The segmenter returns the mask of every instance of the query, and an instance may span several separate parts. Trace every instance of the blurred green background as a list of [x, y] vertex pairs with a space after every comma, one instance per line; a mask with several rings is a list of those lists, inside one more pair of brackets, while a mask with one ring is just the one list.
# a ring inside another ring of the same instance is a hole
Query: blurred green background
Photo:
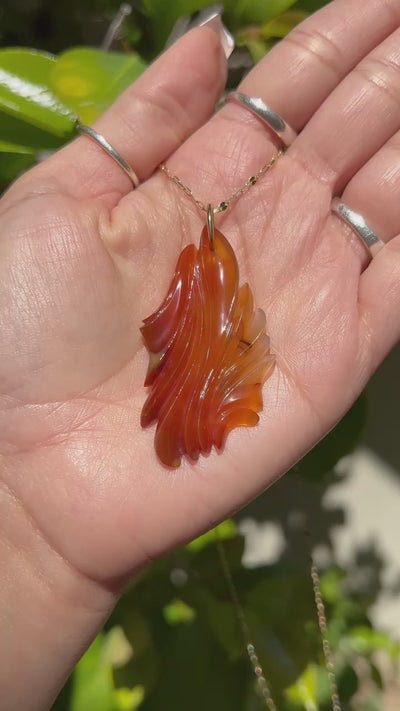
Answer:
[[[349, 525], [346, 506], [330, 505], [332, 491], [346, 491], [346, 481], [354, 481], [351, 453], [373, 450], [395, 470], [399, 466], [396, 427], [386, 405], [394, 397], [393, 378], [382, 371], [340, 424], [284, 478], [237, 517], [154, 564], [130, 585], [105, 627], [75, 669], [54, 705], [54, 711], [256, 711], [265, 707], [248, 660], [237, 616], [218, 557], [217, 540], [222, 538], [230, 568], [262, 666], [280, 711], [327, 711], [332, 708], [331, 694], [324, 662], [310, 577], [309, 540], [321, 567], [321, 584], [328, 617], [328, 635], [333, 652], [343, 711], [389, 711], [387, 691], [395, 679], [400, 651], [388, 624], [382, 631], [371, 624], [371, 611], [382, 594], [396, 596], [400, 585], [388, 587], [384, 573], [387, 561], [375, 541], [349, 547], [345, 568], [337, 543], [337, 531]], [[206, 3], [193, 0], [146, 0], [131, 3], [129, 13], [105, 51], [102, 47], [110, 23], [118, 16], [120, 4], [111, 0], [3, 0], [0, 12], [0, 189], [4, 190], [19, 173], [74, 136], [77, 117], [90, 124], [175, 36], [186, 29]], [[237, 47], [230, 60], [229, 84], [234, 87], [247, 70], [300, 21], [326, 3], [319, 0], [225, 0], [223, 20], [234, 36]], [[390, 369], [397, 373], [398, 353], [390, 356]], [[382, 429], [375, 427], [375, 420], [388, 418]]]

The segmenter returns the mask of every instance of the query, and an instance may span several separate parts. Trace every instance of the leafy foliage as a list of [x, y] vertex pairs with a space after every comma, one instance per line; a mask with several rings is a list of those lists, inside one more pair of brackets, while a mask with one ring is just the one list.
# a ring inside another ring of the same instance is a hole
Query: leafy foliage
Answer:
[[[331, 692], [324, 661], [305, 549], [302, 566], [290, 561], [283, 555], [275, 563], [250, 569], [241, 564], [244, 541], [232, 520], [218, 528], [152, 565], [124, 596], [108, 622], [106, 631], [101, 633], [75, 669], [70, 698], [55, 706], [57, 710], [103, 709], [138, 708], [142, 711], [157, 711], [161, 708], [204, 710], [255, 711], [264, 707], [254, 684], [235, 607], [229, 595], [219, 561], [217, 542], [222, 539], [228, 561], [252, 634], [252, 638], [279, 707], [285, 711], [298, 711], [305, 708], [327, 711], [331, 706]], [[329, 639], [334, 655], [340, 695], [344, 709], [350, 709], [350, 700], [359, 687], [359, 678], [355, 670], [361, 657], [369, 664], [371, 684], [375, 686], [378, 699], [383, 680], [374, 660], [377, 650], [382, 650], [394, 661], [399, 657], [399, 646], [386, 635], [372, 629], [368, 619], [368, 608], [374, 600], [350, 593], [346, 588], [346, 572], [332, 566], [321, 576], [321, 586], [327, 610]]]
[[70, 49], [56, 56], [34, 50], [24, 49], [0, 49], [0, 131], [1, 138], [0, 151], [3, 155], [0, 170], [0, 188], [4, 188], [17, 174], [34, 163], [38, 150], [57, 148], [73, 136], [77, 119], [91, 124], [145, 68], [145, 62], [136, 54], [125, 55], [120, 53], [106, 52], [86, 47]]
[[[222, 540], [230, 569], [264, 670], [280, 709], [287, 711], [331, 709], [331, 694], [323, 657], [309, 572], [308, 544], [303, 533], [303, 515], [324, 522], [312, 530], [313, 542], [331, 548], [329, 527], [342, 523], [342, 512], [322, 509], [322, 494], [339, 479], [334, 467], [339, 459], [353, 451], [365, 422], [365, 403], [362, 397], [340, 424], [281, 481], [252, 507], [252, 517], [278, 525], [285, 543], [275, 562], [250, 568], [242, 564], [245, 540], [231, 520], [153, 565], [128, 589], [107, 624], [78, 664], [53, 707], [55, 711], [153, 711], [164, 709], [200, 711], [256, 711], [263, 708], [249, 665], [236, 610], [228, 592], [217, 550], [217, 540]], [[121, 0], [64, 0], [58, 2], [4, 0], [0, 37], [6, 44], [41, 47], [47, 51], [14, 48], [0, 50], [0, 189], [4, 189], [17, 174], [34, 163], [41, 150], [54, 150], [73, 136], [77, 117], [90, 124], [143, 70], [162, 49], [179, 17], [192, 15], [208, 4], [208, 0], [145, 0], [136, 6], [123, 28], [121, 41], [123, 52], [104, 52], [84, 44], [98, 45]], [[352, 709], [351, 700], [360, 683], [356, 669], [361, 658], [368, 669], [373, 692], [359, 711], [378, 711], [383, 681], [375, 659], [377, 650], [396, 662], [400, 648], [388, 636], [371, 628], [367, 612], [374, 599], [370, 589], [351, 589], [346, 573], [333, 564], [322, 574], [321, 587], [327, 610], [329, 639], [334, 654], [343, 709]], [[238, 44], [257, 61], [308, 14], [322, 6], [327, 0], [225, 0], [224, 17]], [[379, 565], [372, 552], [369, 561], [379, 590]], [[354, 569], [366, 563], [362, 556], [354, 560]]]

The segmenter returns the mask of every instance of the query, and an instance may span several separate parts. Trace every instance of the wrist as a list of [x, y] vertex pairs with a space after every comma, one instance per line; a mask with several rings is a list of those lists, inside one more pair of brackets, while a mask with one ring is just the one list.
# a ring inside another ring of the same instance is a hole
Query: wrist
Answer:
[[84, 576], [53, 550], [10, 490], [1, 484], [0, 489], [0, 568], [2, 572], [2, 583], [0, 591], [0, 656], [4, 662], [0, 666], [0, 686], [2, 702], [2, 711], [42, 711], [49, 708], [72, 668], [90, 643], [110, 613], [117, 599], [116, 591]]

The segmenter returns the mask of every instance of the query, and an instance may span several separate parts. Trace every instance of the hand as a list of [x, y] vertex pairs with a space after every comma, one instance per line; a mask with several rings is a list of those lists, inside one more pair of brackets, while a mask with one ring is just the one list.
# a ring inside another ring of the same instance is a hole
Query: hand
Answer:
[[[204, 220], [184, 194], [155, 169], [162, 160], [205, 202], [223, 200], [269, 159], [278, 145], [266, 127], [241, 106], [230, 103], [198, 130], [211, 113], [225, 78], [225, 62], [215, 34], [204, 28], [193, 31], [162, 56], [95, 125], [132, 165], [142, 184], [133, 192], [125, 174], [88, 137], [81, 137], [17, 181], [0, 202], [0, 317], [3, 328], [0, 359], [0, 447], [4, 498], [2, 522], [7, 536], [26, 537], [42, 574], [53, 580], [64, 566], [85, 586], [85, 603], [101, 589], [102, 601], [81, 630], [80, 643], [71, 641], [65, 667], [84, 648], [109, 609], [123, 579], [151, 559], [202, 532], [257, 495], [315, 444], [345, 413], [400, 334], [399, 139], [400, 111], [399, 6], [397, 0], [336, 0], [293, 31], [246, 78], [240, 88], [252, 96], [260, 95], [301, 134], [272, 170], [216, 222], [236, 250], [242, 281], [250, 282], [257, 305], [264, 308], [277, 367], [263, 389], [264, 409], [258, 427], [231, 432], [225, 450], [171, 472], [158, 463], [153, 446], [154, 430], [141, 430], [139, 420], [146, 393], [142, 385], [148, 361], [139, 330], [141, 320], [157, 308], [166, 293], [181, 247], [198, 239]], [[343, 199], [368, 220], [387, 243], [372, 262], [354, 234], [330, 212], [331, 195], [343, 192]]]

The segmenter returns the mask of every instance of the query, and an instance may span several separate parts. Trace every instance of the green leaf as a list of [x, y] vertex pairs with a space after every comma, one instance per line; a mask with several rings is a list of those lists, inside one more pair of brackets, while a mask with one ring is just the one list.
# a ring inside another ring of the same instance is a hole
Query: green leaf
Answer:
[[134, 711], [141, 705], [145, 695], [144, 686], [139, 685], [131, 689], [125, 687], [115, 690], [115, 696], [116, 706], [119, 711]]
[[84, 123], [92, 123], [146, 68], [144, 61], [135, 53], [127, 55], [114, 52], [106, 52], [86, 47], [70, 49], [62, 53], [52, 68], [50, 79], [53, 89], [63, 102], [72, 108]]
[[298, 9], [303, 10], [309, 13], [313, 13], [325, 5], [326, 5], [332, 0], [298, 0], [298, 2], [294, 5], [294, 9]]
[[228, 20], [230, 19], [235, 25], [256, 24], [262, 24], [276, 17], [284, 12], [294, 4], [296, 0], [270, 0], [267, 2], [264, 0], [227, 0], [224, 5]]
[[237, 531], [235, 522], [231, 519], [227, 519], [215, 528], [211, 530], [187, 544], [186, 549], [192, 552], [196, 552], [200, 551], [210, 544], [214, 544], [219, 540], [228, 540], [237, 536]]
[[320, 576], [320, 586], [322, 595], [324, 602], [327, 602], [332, 605], [336, 604], [343, 596], [342, 582], [346, 576], [346, 572], [342, 569], [338, 567], [332, 567]]
[[167, 40], [171, 32], [176, 21], [183, 17], [189, 16], [210, 4], [210, 0], [175, 0], [175, 2], [166, 2], [166, 0], [143, 0], [142, 4], [145, 13], [152, 22], [151, 32], [149, 33], [150, 39], [155, 42], [155, 46], [158, 50], [162, 48]]
[[0, 111], [58, 136], [66, 137], [71, 134], [76, 118], [74, 111], [57, 96], [52, 87], [50, 77], [57, 60], [55, 56], [33, 50], [23, 49], [2, 49], [0, 53]]
[[46, 130], [41, 129], [26, 122], [21, 118], [17, 118], [9, 114], [3, 113], [0, 109], [0, 136], [4, 141], [21, 145], [37, 150], [52, 150], [58, 148], [65, 142], [65, 138], [53, 134]]
[[288, 700], [295, 708], [306, 709], [309, 711], [318, 711], [318, 688], [317, 684], [318, 672], [317, 667], [313, 664], [309, 664], [299, 678], [286, 690], [285, 694]]
[[36, 155], [33, 149], [29, 147], [16, 144], [1, 140], [0, 141], [0, 152], [4, 154], [10, 154], [17, 155], [15, 154], [25, 155], [29, 154], [30, 155]]
[[296, 11], [293, 10], [282, 14], [263, 24], [260, 30], [260, 37], [265, 40], [268, 40], [272, 38], [284, 38], [293, 28], [307, 17], [307, 13], [298, 10]]
[[196, 616], [196, 611], [180, 599], [176, 599], [167, 605], [163, 607], [163, 614], [165, 619], [168, 624], [173, 626], [178, 624], [187, 623], [191, 622]]
[[101, 652], [101, 663], [106, 666], [108, 665], [115, 669], [126, 664], [133, 656], [133, 650], [131, 645], [128, 640], [122, 627], [117, 625], [109, 630], [106, 635]]
[[353, 668], [350, 664], [346, 664], [337, 674], [338, 690], [339, 696], [342, 700], [346, 699], [350, 699], [356, 692], [358, 688], [359, 683], [357, 674]]
[[35, 163], [36, 156], [35, 152], [32, 148], [3, 141], [0, 141], [0, 190], [4, 189], [17, 175], [28, 168]]
[[[121, 626], [133, 652], [132, 658], [123, 666], [113, 669], [114, 687], [125, 687], [130, 688], [140, 684], [144, 686], [147, 691], [154, 683], [158, 670], [159, 652], [152, 635], [152, 625], [163, 621], [161, 611], [163, 604], [148, 608], [145, 615], [140, 609], [139, 603], [147, 604], [146, 591], [139, 586], [134, 586], [120, 601], [112, 615], [112, 623]], [[158, 585], [162, 587], [162, 581], [158, 578]]]
[[371, 677], [378, 689], [382, 691], [384, 687], [384, 684], [382, 676], [380, 671], [376, 665], [372, 663], [371, 662], [370, 667]]
[[255, 63], [259, 62], [265, 55], [270, 49], [270, 45], [265, 41], [261, 39], [254, 37], [249, 37], [241, 39], [239, 46], [245, 46], [248, 50], [254, 62]]
[[353, 629], [349, 635], [348, 638], [352, 649], [363, 656], [369, 656], [374, 652], [380, 650], [387, 652], [393, 659], [398, 659], [400, 655], [400, 643], [391, 639], [388, 635], [383, 632], [378, 631], [366, 626], [358, 626]]
[[70, 711], [86, 711], [93, 709], [97, 711], [116, 711], [117, 709], [114, 693], [112, 674], [111, 667], [102, 661], [102, 653], [105, 636], [104, 633], [100, 633], [89, 648], [80, 661], [75, 669], [73, 677], [73, 688]]

